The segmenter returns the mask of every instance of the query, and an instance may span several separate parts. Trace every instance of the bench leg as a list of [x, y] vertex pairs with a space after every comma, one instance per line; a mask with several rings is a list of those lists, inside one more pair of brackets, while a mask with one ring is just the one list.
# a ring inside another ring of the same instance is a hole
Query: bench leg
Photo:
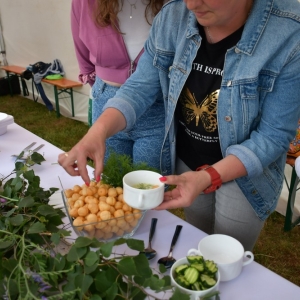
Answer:
[[13, 95], [12, 87], [10, 79], [10, 72], [8, 71], [6, 71], [8, 81], [10, 93], [11, 98]]
[[296, 173], [295, 168], [293, 166], [292, 171], [290, 186], [288, 187], [289, 193], [286, 214], [284, 226], [284, 231], [289, 231], [299, 223], [300, 223], [300, 217], [293, 221], [293, 215], [295, 200], [296, 196], [297, 188], [298, 185], [300, 180]]
[[74, 89], [70, 88], [70, 93], [71, 101], [72, 113], [72, 117], [74, 117], [74, 107], [73, 94], [73, 90]]
[[56, 86], [54, 86], [55, 103], [56, 107], [56, 113], [58, 119], [60, 116], [60, 109], [59, 104], [58, 91]]

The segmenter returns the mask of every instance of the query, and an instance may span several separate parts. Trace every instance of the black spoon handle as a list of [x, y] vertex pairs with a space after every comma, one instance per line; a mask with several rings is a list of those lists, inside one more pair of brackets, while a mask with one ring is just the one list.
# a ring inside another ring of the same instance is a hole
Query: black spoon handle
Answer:
[[174, 250], [173, 249], [176, 243], [182, 228], [182, 225], [177, 225], [176, 228], [173, 238], [171, 243], [170, 252]]
[[155, 232], [157, 222], [157, 218], [152, 218], [151, 223], [151, 225], [149, 235], [149, 242], [151, 241]]

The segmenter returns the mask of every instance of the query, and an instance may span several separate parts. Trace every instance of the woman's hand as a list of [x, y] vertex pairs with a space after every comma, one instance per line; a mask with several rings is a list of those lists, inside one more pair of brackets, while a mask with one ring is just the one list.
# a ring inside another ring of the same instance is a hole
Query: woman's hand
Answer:
[[89, 158], [93, 160], [95, 165], [95, 175], [96, 181], [100, 181], [100, 175], [103, 169], [103, 162], [105, 151], [105, 138], [101, 134], [91, 130], [67, 153], [63, 153], [58, 156], [58, 163], [72, 176], [81, 176], [84, 182], [89, 186], [90, 179], [88, 175], [87, 166], [87, 159]]
[[205, 189], [211, 184], [211, 180], [210, 176], [207, 172], [203, 171], [197, 172], [190, 171], [177, 176], [174, 175], [170, 176], [162, 177], [160, 180], [166, 184], [176, 186], [173, 190], [169, 191], [164, 194], [164, 202], [155, 209], [157, 210], [172, 209], [182, 207], [186, 207], [190, 206], [196, 197]]
[[[211, 178], [208, 172], [204, 170], [200, 171], [191, 171], [183, 173], [177, 176], [172, 176], [162, 177], [160, 180], [166, 184], [170, 185], [174, 185], [177, 187], [171, 191], [166, 192], [164, 196], [164, 200], [162, 204], [156, 208], [158, 210], [180, 208], [178, 207], [186, 207], [190, 206], [197, 196], [204, 190], [211, 185]], [[229, 155], [224, 158], [212, 166], [220, 175], [222, 182], [227, 182], [243, 176], [247, 176], [247, 171], [242, 163], [235, 155]]]
[[86, 168], [88, 158], [92, 159], [94, 163], [95, 169], [94, 175], [97, 182], [100, 180], [100, 176], [103, 170], [103, 164], [105, 152], [105, 140], [126, 127], [126, 121], [122, 113], [116, 109], [112, 108], [109, 108], [104, 111], [85, 136], [67, 153], [60, 154], [58, 158], [58, 163], [72, 176], [81, 176], [85, 183], [89, 186], [90, 179]]

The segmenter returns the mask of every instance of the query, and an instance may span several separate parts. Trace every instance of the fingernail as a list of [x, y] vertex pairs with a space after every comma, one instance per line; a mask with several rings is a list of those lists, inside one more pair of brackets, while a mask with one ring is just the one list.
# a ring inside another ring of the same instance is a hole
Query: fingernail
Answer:
[[87, 182], [84, 184], [89, 187], [91, 185]]
[[99, 182], [100, 180], [100, 176], [97, 176], [96, 178], [96, 182]]
[[163, 182], [165, 182], [167, 179], [167, 177], [163, 176], [164, 177], [160, 177], [159, 180]]

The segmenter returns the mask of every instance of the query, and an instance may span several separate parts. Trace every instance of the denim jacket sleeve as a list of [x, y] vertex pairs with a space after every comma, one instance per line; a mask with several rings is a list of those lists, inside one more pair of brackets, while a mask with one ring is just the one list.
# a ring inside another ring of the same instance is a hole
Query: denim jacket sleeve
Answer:
[[[252, 178], [264, 172], [268, 166], [274, 162], [282, 162], [290, 142], [294, 137], [300, 115], [300, 74], [299, 70], [300, 62], [300, 29], [299, 4], [274, 1], [271, 11], [261, 9], [259, 1], [253, 9], [255, 10], [245, 26], [242, 38], [235, 48], [227, 53], [222, 84], [222, 92], [218, 109], [220, 137], [224, 149], [226, 149], [225, 155], [232, 154], [238, 157], [246, 167], [248, 176]], [[274, 36], [274, 30], [278, 29], [280, 23], [281, 37], [277, 40]], [[228, 132], [232, 131], [233, 126], [235, 133], [234, 140], [229, 137]], [[224, 121], [227, 115], [233, 118], [229, 121]], [[225, 98], [231, 99], [231, 103], [226, 102]], [[222, 136], [226, 131], [226, 137]]]
[[[245, 102], [244, 106], [243, 125], [245, 128], [249, 126], [249, 134], [248, 138], [244, 135], [244, 141], [228, 147], [225, 155], [231, 154], [235, 155], [242, 161], [246, 168], [249, 177], [257, 175], [263, 172], [263, 170], [280, 156], [288, 151], [289, 142], [293, 139], [300, 114], [299, 96], [300, 94], [300, 74], [299, 70], [300, 62], [300, 52], [295, 49], [281, 68], [277, 73], [260, 73], [258, 80], [258, 90], [251, 100], [251, 94], [243, 93], [241, 85], [241, 92], [240, 97], [242, 102]], [[250, 111], [252, 103], [256, 96], [259, 100], [259, 111], [256, 117], [251, 120]], [[268, 83], [263, 82], [267, 79]]]

